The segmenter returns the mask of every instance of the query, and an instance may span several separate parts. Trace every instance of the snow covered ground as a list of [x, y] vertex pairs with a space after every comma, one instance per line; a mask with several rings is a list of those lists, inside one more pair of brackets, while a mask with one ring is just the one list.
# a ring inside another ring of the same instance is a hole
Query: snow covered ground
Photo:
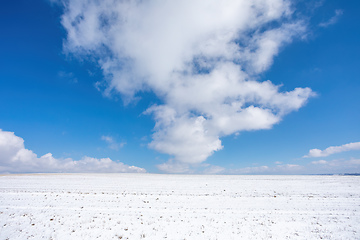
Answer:
[[360, 177], [352, 176], [224, 176], [178, 175], [128, 174], [37, 174], [33, 175], [0, 175], [0, 239], [165, 239], [338, 239], [360, 239]]

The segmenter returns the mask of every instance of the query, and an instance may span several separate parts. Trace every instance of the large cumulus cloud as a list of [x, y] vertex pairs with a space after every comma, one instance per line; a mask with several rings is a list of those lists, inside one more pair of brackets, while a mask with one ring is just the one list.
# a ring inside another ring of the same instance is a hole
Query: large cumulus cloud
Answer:
[[64, 11], [61, 22], [68, 33], [64, 45], [65, 51], [81, 58], [95, 59], [101, 68], [105, 77], [104, 81], [96, 84], [107, 94], [120, 93], [126, 103], [133, 101], [144, 91], [153, 91], [163, 104], [151, 106], [144, 112], [153, 115], [156, 122], [150, 147], [171, 156], [169, 162], [159, 165], [159, 169], [181, 170], [203, 162], [216, 151], [222, 149], [221, 137], [244, 131], [264, 129], [269, 129], [282, 120], [283, 116], [302, 107], [314, 93], [308, 88], [299, 88], [285, 92], [269, 81], [260, 81], [259, 75], [269, 68], [281, 47], [306, 34], [306, 24], [294, 16], [290, 0], [185, 0], [181, 1], [161, 0], [142, 1], [138, 0], [102, 0], [63, 0]]

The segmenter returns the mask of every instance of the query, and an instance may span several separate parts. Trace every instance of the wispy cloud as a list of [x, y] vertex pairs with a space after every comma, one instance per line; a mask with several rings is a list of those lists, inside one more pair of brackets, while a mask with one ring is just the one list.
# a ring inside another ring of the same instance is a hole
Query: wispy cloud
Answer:
[[296, 18], [289, 1], [285, 0], [234, 1], [226, 0], [203, 1], [199, 0], [164, 1], [64, 0], [65, 9], [61, 21], [67, 32], [67, 38], [64, 45], [67, 52], [82, 58], [92, 55], [93, 59], [97, 59], [105, 78], [101, 86], [105, 86], [104, 94], [120, 93], [125, 102], [132, 101], [137, 93], [144, 91], [153, 91], [163, 103], [151, 107], [144, 112], [153, 115], [156, 122], [152, 139], [149, 147], [172, 156], [169, 162], [159, 165], [159, 169], [176, 169], [180, 166], [200, 164], [215, 152], [223, 148], [221, 138], [238, 132], [263, 129], [271, 129], [273, 125], [279, 123], [285, 115], [302, 107], [314, 93], [308, 88], [296, 88], [291, 91], [281, 91], [280, 87], [269, 81], [257, 81], [260, 74], [269, 69], [281, 48], [306, 34], [306, 22]]
[[126, 143], [127, 142], [121, 142], [119, 143], [115, 141], [113, 137], [109, 136], [102, 136], [101, 139], [102, 140], [106, 142], [107, 143], [109, 148], [113, 150], [117, 150], [116, 151], [122, 148]]
[[68, 72], [60, 71], [58, 73], [58, 77], [67, 81], [70, 83], [78, 83], [78, 79], [76, 78], [72, 72]]
[[311, 163], [316, 165], [321, 164], [327, 164], [328, 162], [324, 160], [320, 160], [316, 161], [312, 161]]
[[303, 156], [303, 158], [316, 157], [326, 157], [330, 155], [347, 151], [356, 150], [360, 150], [360, 142], [353, 142], [355, 143], [350, 143], [339, 146], [333, 146], [329, 147], [324, 150], [316, 149], [311, 149], [307, 155]]
[[61, 173], [59, 172], [72, 173], [95, 172], [116, 172], [120, 173], [127, 172], [146, 172], [146, 170], [138, 167], [125, 165], [124, 163], [113, 161], [109, 158], [104, 158], [98, 159], [85, 156], [81, 159], [76, 161], [70, 158], [62, 159], [57, 159], [53, 157], [51, 153], [49, 153], [39, 157], [32, 151], [25, 148], [23, 139], [17, 136], [12, 132], [4, 131], [0, 129], [0, 173], [24, 173], [41, 172], [45, 173], [52, 172]]
[[343, 15], [344, 11], [340, 9], [336, 9], [338, 10], [335, 10], [335, 15], [328, 20], [324, 22], [322, 22], [318, 25], [321, 27], [325, 27], [325, 28], [338, 22], [341, 16]]

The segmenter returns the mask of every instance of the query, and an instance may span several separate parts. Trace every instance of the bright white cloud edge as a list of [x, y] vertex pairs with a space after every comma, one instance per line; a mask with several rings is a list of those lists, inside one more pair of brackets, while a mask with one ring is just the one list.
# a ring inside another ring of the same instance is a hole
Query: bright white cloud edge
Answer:
[[303, 156], [303, 158], [318, 157], [325, 157], [338, 153], [354, 150], [360, 150], [360, 142], [352, 142], [354, 143], [350, 143], [339, 146], [331, 146], [325, 149], [326, 150], [315, 149], [311, 149], [307, 155]]
[[50, 152], [40, 157], [30, 150], [25, 148], [23, 139], [17, 136], [12, 132], [0, 130], [0, 173], [143, 173], [147, 170], [134, 166], [129, 166], [123, 163], [113, 161], [109, 158], [103, 158], [99, 159], [85, 156], [81, 159], [76, 161], [70, 158], [62, 159], [55, 159]]
[[65, 11], [62, 17], [62, 23], [67, 32], [67, 38], [63, 49], [81, 58], [89, 56], [96, 59], [104, 74], [106, 82], [98, 83], [96, 87], [105, 86], [104, 94], [120, 93], [126, 102], [132, 101], [136, 93], [143, 91], [153, 91], [164, 103], [150, 107], [145, 113], [152, 114], [156, 122], [152, 141], [149, 147], [172, 156], [169, 161], [158, 166], [160, 170], [172, 172], [187, 171], [191, 167], [202, 163], [215, 152], [223, 148], [220, 138], [243, 131], [267, 129], [280, 122], [285, 115], [302, 107], [314, 93], [308, 88], [297, 88], [292, 91], [281, 92], [279, 87], [268, 81], [257, 81], [259, 75], [269, 68], [282, 47], [307, 34], [305, 21], [295, 18], [290, 0], [259, 0], [247, 1], [215, 0], [206, 2], [199, 0], [169, 1], [160, 1], [64, 0]]

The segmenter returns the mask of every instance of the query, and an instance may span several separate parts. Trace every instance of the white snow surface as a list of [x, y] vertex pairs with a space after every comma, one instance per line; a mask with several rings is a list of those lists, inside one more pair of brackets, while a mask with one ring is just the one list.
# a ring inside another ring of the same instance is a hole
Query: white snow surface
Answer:
[[227, 176], [205, 175], [167, 175], [145, 174], [33, 174], [29, 175], [0, 175], [0, 239], [175, 239], [355, 239], [360, 239], [360, 177], [352, 176]]

